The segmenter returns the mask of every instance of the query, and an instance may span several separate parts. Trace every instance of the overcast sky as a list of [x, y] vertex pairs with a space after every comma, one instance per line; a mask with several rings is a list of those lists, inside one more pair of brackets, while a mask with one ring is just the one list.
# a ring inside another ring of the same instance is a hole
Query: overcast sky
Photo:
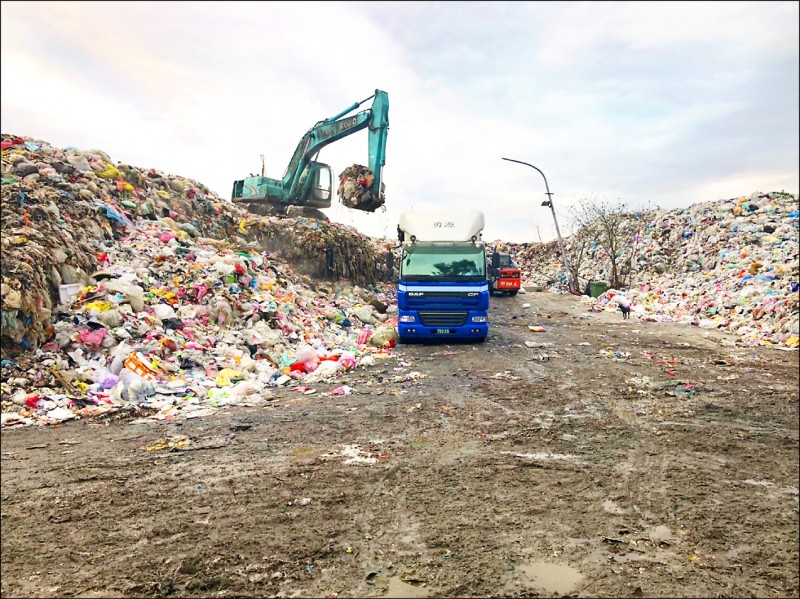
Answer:
[[[385, 170], [386, 210], [368, 214], [347, 209], [335, 201], [327, 216], [373, 236], [394, 236], [397, 218], [402, 209], [483, 209], [487, 217], [484, 239], [517, 242], [549, 240], [556, 236], [541, 174], [528, 167], [501, 160], [505, 156], [533, 164], [546, 174], [563, 234], [570, 233], [569, 207], [588, 197], [636, 207], [673, 208], [761, 191], [799, 192], [799, 2], [27, 2], [2, 0], [2, 132], [38, 138], [57, 146], [104, 150], [116, 161], [196, 179], [228, 199], [233, 181], [261, 171], [259, 154], [265, 154], [267, 175], [280, 179], [300, 138], [311, 126], [382, 89], [388, 93], [390, 126]], [[331, 165], [336, 176], [352, 163], [367, 164], [367, 133], [363, 130], [324, 148], [318, 159]]]

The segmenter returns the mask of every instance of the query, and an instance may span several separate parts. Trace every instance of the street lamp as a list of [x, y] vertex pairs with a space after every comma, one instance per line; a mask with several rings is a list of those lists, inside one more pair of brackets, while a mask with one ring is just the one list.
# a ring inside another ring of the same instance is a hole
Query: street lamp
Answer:
[[566, 271], [566, 276], [568, 277], [570, 290], [573, 290], [572, 280], [568, 257], [558, 224], [556, 214], [552, 200], [552, 194], [549, 190], [549, 186], [546, 177], [542, 171], [534, 165], [521, 161], [508, 158], [501, 158], [504, 160], [519, 163], [530, 167], [538, 171], [544, 179], [546, 188], [547, 201], [542, 202], [541, 206], [550, 208], [552, 213], [558, 240], [562, 255], [564, 267]]

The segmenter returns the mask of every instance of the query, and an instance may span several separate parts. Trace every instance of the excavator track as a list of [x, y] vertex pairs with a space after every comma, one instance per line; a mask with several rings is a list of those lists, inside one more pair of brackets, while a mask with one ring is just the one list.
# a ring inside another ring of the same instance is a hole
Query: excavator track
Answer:
[[329, 222], [329, 217], [320, 210], [315, 208], [295, 206], [290, 206], [285, 210], [287, 217], [302, 217]]
[[273, 216], [289, 218], [294, 218], [301, 217], [323, 221], [330, 221], [329, 217], [320, 210], [315, 208], [289, 205], [291, 206], [282, 205], [267, 201], [260, 201], [256, 202], [235, 202], [246, 207], [249, 212], [261, 216]]

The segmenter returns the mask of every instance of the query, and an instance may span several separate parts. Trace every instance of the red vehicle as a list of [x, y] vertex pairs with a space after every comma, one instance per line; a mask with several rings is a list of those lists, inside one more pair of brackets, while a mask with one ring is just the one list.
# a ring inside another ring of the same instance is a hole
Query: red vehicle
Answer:
[[519, 267], [513, 260], [509, 254], [495, 251], [487, 259], [487, 268], [489, 283], [489, 294], [504, 293], [512, 296], [517, 294], [521, 286], [521, 271]]

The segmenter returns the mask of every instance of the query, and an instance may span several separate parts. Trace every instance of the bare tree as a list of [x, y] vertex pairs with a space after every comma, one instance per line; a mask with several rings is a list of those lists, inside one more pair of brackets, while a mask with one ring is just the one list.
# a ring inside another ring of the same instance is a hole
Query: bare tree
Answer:
[[580, 273], [591, 246], [594, 240], [589, 229], [582, 228], [570, 234], [568, 247], [570, 270], [570, 280], [575, 288], [574, 291], [580, 292]]
[[[577, 279], [580, 266], [587, 256], [594, 258], [596, 264], [601, 264], [606, 268], [605, 277], [613, 288], [624, 289], [629, 285], [633, 271], [635, 253], [644, 223], [644, 212], [631, 210], [623, 203], [611, 204], [604, 200], [583, 198], [578, 205], [571, 208], [571, 215], [577, 230], [574, 236], [572, 252], [578, 255], [570, 257], [573, 262], [577, 262], [573, 274]], [[596, 250], [600, 250], [599, 257]]]

